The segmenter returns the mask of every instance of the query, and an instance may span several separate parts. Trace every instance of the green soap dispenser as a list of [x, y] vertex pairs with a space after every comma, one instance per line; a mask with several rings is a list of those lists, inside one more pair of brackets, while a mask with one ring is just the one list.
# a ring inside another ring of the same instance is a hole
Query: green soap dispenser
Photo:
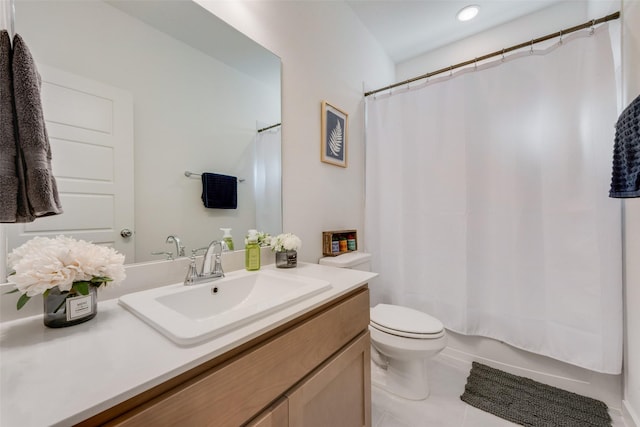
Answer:
[[226, 244], [229, 251], [234, 251], [234, 245], [231, 233], [232, 228], [220, 228], [220, 230], [224, 232], [223, 238], [222, 239], [225, 243]]
[[258, 237], [257, 230], [251, 228], [248, 232], [247, 243], [245, 247], [245, 266], [246, 270], [251, 271], [255, 271], [260, 269], [260, 247], [258, 243]]

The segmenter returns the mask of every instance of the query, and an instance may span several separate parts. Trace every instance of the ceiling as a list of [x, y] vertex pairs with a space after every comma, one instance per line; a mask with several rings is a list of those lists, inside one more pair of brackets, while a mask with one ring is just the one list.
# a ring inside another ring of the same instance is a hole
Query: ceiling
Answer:
[[[104, 0], [109, 4], [125, 13], [214, 58], [272, 87], [279, 88], [281, 79], [280, 74], [280, 58], [267, 50], [245, 35], [241, 33], [213, 14], [207, 12], [198, 2], [178, 0]], [[223, 40], [225, 43], [216, 43], [211, 41]], [[184, 25], [178, 23], [189, 23]]]
[[[416, 56], [483, 31], [492, 27], [544, 8], [558, 2], [558, 0], [387, 0], [345, 0], [366, 27], [381, 44], [394, 63], [399, 63]], [[480, 5], [480, 12], [476, 18], [467, 22], [460, 22], [455, 18], [458, 11], [470, 4]]]

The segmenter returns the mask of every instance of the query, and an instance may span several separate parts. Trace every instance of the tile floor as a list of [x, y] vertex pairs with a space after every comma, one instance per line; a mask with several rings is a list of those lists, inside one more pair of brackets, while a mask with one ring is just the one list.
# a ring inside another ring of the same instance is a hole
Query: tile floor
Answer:
[[[505, 420], [475, 408], [461, 401], [459, 397], [464, 391], [468, 370], [447, 363], [446, 358], [437, 356], [429, 362], [429, 368], [431, 391], [430, 397], [423, 401], [417, 402], [401, 399], [376, 387], [372, 387], [372, 427], [512, 427], [518, 425]], [[626, 427], [619, 411], [610, 411], [613, 421], [613, 427]]]

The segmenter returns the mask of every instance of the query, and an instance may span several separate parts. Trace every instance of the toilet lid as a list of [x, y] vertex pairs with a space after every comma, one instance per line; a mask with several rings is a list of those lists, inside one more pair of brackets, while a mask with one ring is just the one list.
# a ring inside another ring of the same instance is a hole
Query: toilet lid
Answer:
[[436, 338], [442, 335], [444, 327], [442, 323], [437, 319], [423, 312], [406, 307], [386, 304], [378, 304], [370, 310], [371, 325], [379, 330], [397, 335], [415, 338]]

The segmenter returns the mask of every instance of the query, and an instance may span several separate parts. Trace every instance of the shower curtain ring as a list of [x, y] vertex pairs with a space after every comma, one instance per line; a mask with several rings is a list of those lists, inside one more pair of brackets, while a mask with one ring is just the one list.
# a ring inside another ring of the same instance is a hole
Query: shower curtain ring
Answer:
[[532, 39], [531, 38], [530, 51], [529, 53], [532, 54], [534, 53], [533, 48], [534, 40]]
[[504, 62], [505, 60], [505, 48], [503, 48], [502, 51], [502, 55], [501, 62]]
[[449, 77], [453, 76], [452, 75], [452, 72], [453, 66], [450, 66], [449, 69]]
[[596, 22], [594, 18], [591, 22], [591, 25], [589, 35], [593, 35], [595, 31], [595, 26]]
[[562, 37], [563, 38], [562, 30], [560, 30], [559, 35], [559, 44], [562, 45], [563, 41]]
[[477, 71], [477, 58], [476, 56], [474, 63], [474, 71]]

